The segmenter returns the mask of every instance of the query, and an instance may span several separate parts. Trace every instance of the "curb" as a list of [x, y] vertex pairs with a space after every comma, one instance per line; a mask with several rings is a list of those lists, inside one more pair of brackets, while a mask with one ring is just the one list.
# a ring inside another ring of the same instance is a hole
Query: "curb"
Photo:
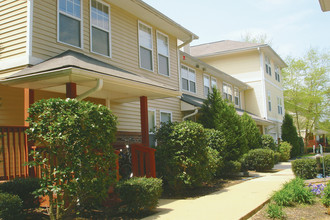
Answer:
[[248, 213], [239, 219], [240, 220], [246, 220], [253, 216], [255, 214], [263, 208], [266, 204], [270, 202], [270, 198], [268, 199], [260, 205], [259, 206], [252, 210]]

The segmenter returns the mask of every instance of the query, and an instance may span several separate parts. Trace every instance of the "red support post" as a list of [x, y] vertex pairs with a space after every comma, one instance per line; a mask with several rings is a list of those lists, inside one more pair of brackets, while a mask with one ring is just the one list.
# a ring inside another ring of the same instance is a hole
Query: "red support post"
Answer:
[[[29, 159], [26, 161], [32, 161], [34, 160], [33, 156], [30, 156], [29, 154], [32, 150], [32, 146], [34, 146], [34, 142], [28, 140], [26, 133], [24, 139], [26, 146], [26, 157]], [[29, 108], [35, 101], [35, 91], [33, 89], [29, 89]], [[36, 177], [36, 173], [34, 168], [33, 167], [29, 168], [27, 166], [27, 171], [26, 176], [35, 177]]]
[[141, 96], [140, 99], [140, 109], [141, 125], [142, 143], [145, 147], [149, 147], [149, 137], [148, 120], [148, 106], [147, 97], [145, 96]]
[[69, 98], [76, 98], [77, 96], [77, 92], [76, 83], [73, 83], [69, 82], [71, 83], [66, 83], [66, 97]]

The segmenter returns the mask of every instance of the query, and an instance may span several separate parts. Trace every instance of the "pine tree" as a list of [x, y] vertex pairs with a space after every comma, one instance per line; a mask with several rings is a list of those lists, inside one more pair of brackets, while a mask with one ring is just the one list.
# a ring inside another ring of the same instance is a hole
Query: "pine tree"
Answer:
[[253, 149], [262, 148], [262, 143], [260, 131], [257, 126], [255, 121], [245, 112], [244, 112], [241, 118], [242, 128], [243, 126], [243, 132], [244, 136], [247, 141], [247, 145], [249, 150]]
[[282, 140], [287, 142], [291, 144], [292, 146], [291, 154], [291, 158], [295, 157], [301, 154], [302, 153], [301, 150], [297, 133], [297, 130], [293, 123], [293, 117], [286, 113], [284, 117], [283, 122], [281, 129], [282, 131]]

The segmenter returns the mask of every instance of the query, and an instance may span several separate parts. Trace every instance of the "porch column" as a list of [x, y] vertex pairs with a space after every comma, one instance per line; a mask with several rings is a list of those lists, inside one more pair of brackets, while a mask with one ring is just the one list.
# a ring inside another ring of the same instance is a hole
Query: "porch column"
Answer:
[[69, 82], [71, 83], [66, 83], [66, 98], [76, 98], [77, 96], [77, 94], [76, 83], [73, 83]]
[[30, 89], [26, 88], [24, 88], [24, 96], [23, 94], [24, 100], [24, 108], [23, 106], [24, 110], [24, 126], [29, 126], [28, 122], [26, 121], [29, 115], [28, 114], [28, 109], [30, 106]]
[[148, 108], [147, 97], [145, 96], [141, 96], [140, 99], [140, 109], [141, 125], [142, 143], [145, 147], [149, 147], [149, 137], [148, 120]]
[[[29, 89], [27, 88], [25, 89], [24, 90], [24, 110], [25, 114], [24, 116], [24, 120], [26, 120], [29, 115], [28, 115], [27, 111], [30, 106], [35, 102], [35, 92], [33, 89]], [[33, 147], [34, 143], [33, 141], [28, 141], [26, 134], [25, 136], [25, 146], [26, 156], [25, 160], [28, 161], [32, 161], [34, 160], [33, 156], [28, 155], [32, 150], [32, 145]], [[25, 167], [26, 171], [25, 170], [26, 174], [24, 175], [31, 177], [36, 177], [35, 169], [33, 167], [29, 168], [28, 166]], [[24, 124], [25, 126], [29, 126], [28, 122], [25, 121]]]

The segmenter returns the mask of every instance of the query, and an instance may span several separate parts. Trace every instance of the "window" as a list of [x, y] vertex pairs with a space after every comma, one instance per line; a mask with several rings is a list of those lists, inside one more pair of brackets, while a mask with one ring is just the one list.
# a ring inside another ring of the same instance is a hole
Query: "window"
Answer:
[[172, 112], [164, 111], [160, 111], [160, 122], [163, 123], [171, 122], [172, 120]]
[[182, 90], [188, 91], [191, 92], [196, 93], [196, 75], [195, 70], [194, 70], [183, 65], [181, 67], [181, 72], [182, 86]]
[[169, 76], [169, 46], [168, 37], [165, 35], [159, 32], [157, 32], [157, 43], [158, 61], [158, 70], [159, 74], [166, 75], [164, 76]]
[[275, 68], [275, 81], [276, 79], [279, 83], [280, 81], [279, 67], [277, 65]]
[[266, 55], [265, 57], [265, 61], [266, 73], [270, 75], [271, 76], [272, 75], [271, 70], [271, 64], [269, 59]]
[[140, 67], [147, 70], [153, 71], [153, 47], [152, 32], [152, 28], [140, 22], [139, 23], [139, 53], [140, 63]]
[[204, 96], [207, 97], [210, 90], [210, 77], [208, 75], [204, 75], [203, 77], [204, 87], [203, 86], [204, 90]]
[[271, 94], [269, 90], [268, 93], [268, 110], [271, 111], [272, 110], [271, 101]]
[[91, 14], [90, 18], [91, 28], [91, 51], [102, 55], [109, 56], [110, 56], [110, 7], [96, 0], [91, 0]]
[[223, 98], [231, 102], [232, 102], [232, 86], [226, 83], [223, 83]]
[[212, 77], [211, 80], [211, 88], [216, 88], [217, 90], [217, 80], [216, 79]]
[[81, 48], [82, 46], [82, 38], [81, 29], [82, 25], [81, 12], [81, 0], [58, 0], [58, 41], [69, 45]]
[[149, 109], [148, 112], [148, 120], [149, 136], [149, 145], [152, 146], [156, 146], [155, 132], [154, 134], [156, 127], [156, 112], [155, 110]]
[[282, 99], [279, 97], [277, 97], [278, 107], [278, 114], [282, 115], [283, 113], [282, 103]]
[[235, 105], [235, 106], [240, 107], [240, 93], [238, 88], [234, 88], [234, 97], [235, 101], [234, 99]]

